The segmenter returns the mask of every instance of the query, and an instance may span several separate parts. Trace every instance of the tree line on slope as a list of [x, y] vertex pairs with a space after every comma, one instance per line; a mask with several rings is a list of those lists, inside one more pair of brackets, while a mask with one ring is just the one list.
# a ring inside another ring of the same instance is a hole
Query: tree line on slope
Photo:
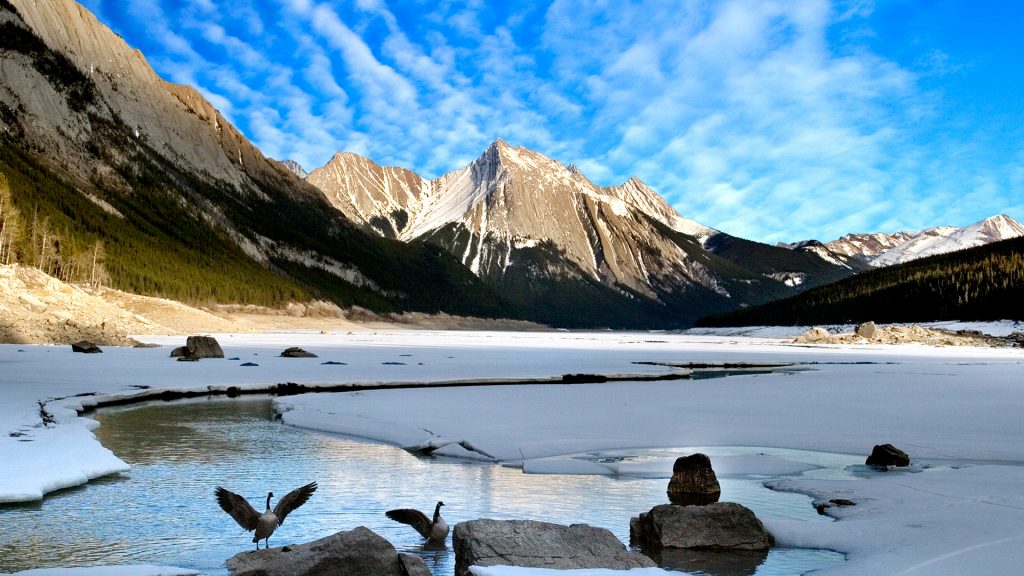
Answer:
[[983, 246], [931, 257], [862, 273], [842, 281], [813, 289], [799, 295], [760, 306], [702, 318], [698, 322], [699, 326], [797, 325], [855, 323], [871, 320], [881, 322], [920, 322], [944, 320], [979, 320], [1024, 319], [1024, 238], [1016, 238]]
[[[68, 108], [91, 134], [81, 145], [82, 157], [61, 153], [47, 135], [31, 133], [32, 125], [22, 126], [23, 111], [16, 93], [10, 106], [0, 100], [0, 174], [4, 175], [0, 203], [0, 262], [29, 264], [70, 282], [101, 283], [130, 292], [167, 297], [191, 303], [247, 303], [271, 306], [323, 297], [343, 306], [358, 305], [380, 312], [422, 311], [485, 316], [515, 316], [514, 310], [450, 257], [424, 244], [407, 245], [364, 234], [331, 207], [322, 194], [266, 165], [247, 170], [250, 182], [237, 187], [173, 162], [130, 130], [91, 79], [63, 54], [49, 49], [34, 33], [18, 23], [14, 7], [0, 0], [0, 10], [13, 14], [0, 35], [0, 56], [33, 67], [67, 102]], [[263, 246], [269, 259], [257, 260], [241, 247]], [[58, 138], [68, 137], [58, 129]]]

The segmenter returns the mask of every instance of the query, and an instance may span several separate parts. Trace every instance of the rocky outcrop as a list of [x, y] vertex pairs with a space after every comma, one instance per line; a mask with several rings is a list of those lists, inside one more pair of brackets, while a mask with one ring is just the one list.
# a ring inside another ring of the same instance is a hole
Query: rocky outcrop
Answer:
[[667, 489], [669, 499], [672, 503], [680, 505], [704, 505], [719, 501], [721, 490], [709, 457], [701, 452], [692, 455], [677, 458], [673, 467], [673, 473]]
[[669, 504], [659, 505], [630, 520], [630, 544], [641, 547], [645, 553], [659, 552], [664, 549], [748, 550], [766, 550], [773, 545], [773, 539], [751, 510], [739, 504], [728, 502], [721, 502], [703, 506], [681, 506]]
[[655, 566], [654, 562], [645, 556], [628, 551], [609, 530], [580, 524], [568, 526], [528, 520], [500, 520], [481, 519], [456, 524], [453, 534], [453, 546], [456, 556], [455, 576], [470, 576], [469, 567], [473, 565], [482, 566], [506, 565], [511, 566], [557, 569], [593, 568], [624, 569]]
[[224, 358], [224, 352], [215, 338], [208, 336], [188, 336], [185, 347], [179, 347], [172, 350], [169, 356], [178, 358], [181, 361], [194, 361], [205, 358]]
[[[866, 342], [873, 344], [923, 344], [939, 346], [1003, 346], [1007, 344], [1004, 340], [979, 334], [957, 333], [918, 326], [890, 325], [879, 327], [872, 322], [859, 325], [855, 333], [831, 334], [825, 328], [817, 327], [811, 328], [793, 341], [797, 343], [826, 344], [862, 344]], [[874, 330], [869, 329], [873, 326]]]
[[230, 576], [358, 576], [366, 575], [383, 576], [430, 576], [430, 572], [418, 556], [399, 554], [392, 544], [366, 527], [358, 527], [350, 531], [341, 532], [310, 543], [243, 552], [226, 561]]
[[864, 464], [883, 467], [895, 466], [893, 467], [905, 467], [910, 465], [910, 458], [906, 453], [890, 444], [875, 445], [873, 449]]

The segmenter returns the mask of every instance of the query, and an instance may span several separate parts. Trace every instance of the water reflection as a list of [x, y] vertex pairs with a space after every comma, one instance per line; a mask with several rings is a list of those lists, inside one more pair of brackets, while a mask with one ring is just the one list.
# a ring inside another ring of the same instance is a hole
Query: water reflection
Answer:
[[[424, 548], [422, 538], [407, 526], [389, 521], [383, 511], [403, 507], [430, 509], [437, 500], [445, 500], [445, 516], [450, 525], [473, 518], [530, 519], [569, 524], [580, 522], [607, 528], [627, 542], [630, 517], [665, 501], [665, 479], [525, 474], [520, 469], [454, 459], [416, 457], [400, 449], [291, 428], [273, 421], [269, 399], [246, 399], [175, 402], [105, 410], [95, 417], [103, 424], [96, 432], [102, 443], [133, 467], [130, 472], [50, 495], [41, 503], [0, 507], [0, 567], [8, 571], [39, 567], [106, 564], [149, 563], [187, 567], [212, 576], [225, 575], [224, 560], [252, 547], [251, 538], [215, 502], [213, 491], [219, 484], [259, 504], [270, 490], [280, 494], [316, 479], [320, 487], [310, 501], [292, 513], [270, 539], [271, 546], [318, 539], [340, 531], [365, 525], [393, 543], [399, 550], [419, 554], [435, 575], [454, 573], [454, 556], [450, 549]], [[758, 481], [723, 478], [721, 499], [740, 502], [762, 514], [821, 521], [805, 496], [767, 491]], [[840, 555], [823, 556], [817, 551], [776, 549], [756, 571], [760, 575], [797, 574], [843, 561]]]

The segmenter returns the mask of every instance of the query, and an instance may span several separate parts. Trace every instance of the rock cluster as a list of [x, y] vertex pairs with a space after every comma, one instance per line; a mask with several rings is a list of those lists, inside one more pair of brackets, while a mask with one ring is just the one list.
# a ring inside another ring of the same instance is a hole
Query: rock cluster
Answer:
[[511, 566], [558, 569], [599, 568], [624, 570], [633, 568], [654, 567], [655, 563], [645, 556], [628, 551], [609, 530], [580, 524], [568, 526], [529, 520], [502, 520], [480, 519], [458, 523], [453, 530], [453, 546], [456, 557], [455, 576], [470, 576], [469, 567], [473, 565], [482, 566], [506, 565]]
[[430, 576], [430, 572], [420, 557], [408, 554], [399, 554], [392, 544], [366, 527], [358, 527], [350, 531], [338, 533], [310, 543], [243, 552], [227, 560], [227, 566], [231, 576], [326, 576], [349, 575], [399, 576]]
[[831, 334], [827, 329], [820, 327], [813, 327], [794, 340], [795, 343], [828, 344], [861, 344], [865, 343], [880, 344], [905, 344], [912, 343], [942, 346], [983, 346], [988, 347], [1005, 345], [1005, 341], [979, 334], [957, 333], [917, 326], [890, 325], [878, 328], [873, 322], [867, 322], [858, 326], [855, 333], [843, 334]]

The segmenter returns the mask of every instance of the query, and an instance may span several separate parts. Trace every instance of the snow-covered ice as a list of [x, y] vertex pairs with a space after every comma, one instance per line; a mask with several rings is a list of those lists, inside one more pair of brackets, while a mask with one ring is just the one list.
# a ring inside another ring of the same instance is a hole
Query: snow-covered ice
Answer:
[[[288, 424], [359, 436], [402, 446], [451, 443], [440, 452], [522, 466], [527, 471], [663, 476], [674, 452], [642, 459], [600, 462], [572, 456], [596, 451], [719, 447], [714, 465], [724, 474], [762, 474], [778, 489], [804, 492], [822, 500], [844, 497], [857, 505], [829, 510], [841, 520], [825, 524], [766, 518], [765, 523], [783, 546], [825, 547], [848, 553], [848, 561], [827, 574], [1016, 574], [1024, 561], [1024, 465], [1024, 388], [1020, 384], [1024, 350], [870, 345], [795, 346], [778, 339], [648, 333], [394, 332], [336, 334], [216, 335], [230, 359], [180, 363], [168, 358], [169, 346], [182, 344], [182, 337], [146, 339], [168, 345], [157, 349], [106, 349], [99, 355], [72, 354], [70, 347], [0, 345], [0, 497], [0, 501], [36, 500], [49, 491], [122, 469], [124, 464], [94, 440], [94, 422], [76, 415], [76, 410], [107, 400], [167, 390], [198, 391], [264, 387], [285, 382], [330, 385], [351, 383], [379, 385], [556, 378], [564, 374], [652, 375], [677, 371], [660, 363], [713, 362], [792, 362], [799, 367], [778, 373], [694, 380], [392, 389], [280, 397], [275, 404]], [[840, 477], [797, 474], [821, 463], [802, 456], [801, 450], [834, 453], [839, 467], [862, 461], [873, 445], [890, 441], [923, 464], [912, 471]], [[317, 359], [278, 358], [284, 347], [297, 345], [319, 355]], [[728, 452], [727, 446], [765, 447], [761, 450]], [[480, 576], [506, 575], [498, 569], [486, 569]], [[55, 420], [44, 426], [41, 408]], [[480, 451], [468, 452], [458, 441]]]

